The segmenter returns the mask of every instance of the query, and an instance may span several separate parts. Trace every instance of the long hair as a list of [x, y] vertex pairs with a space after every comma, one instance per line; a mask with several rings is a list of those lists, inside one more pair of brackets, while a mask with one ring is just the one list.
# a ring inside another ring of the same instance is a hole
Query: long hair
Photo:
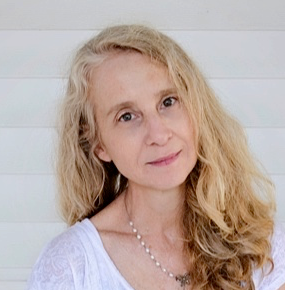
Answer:
[[270, 256], [270, 240], [273, 230], [273, 216], [275, 208], [273, 200], [273, 184], [263, 173], [249, 151], [245, 134], [241, 126], [224, 110], [203, 76], [181, 47], [170, 38], [154, 29], [138, 25], [121, 25], [107, 28], [89, 41], [79, 50], [72, 64], [66, 93], [63, 105], [59, 135], [58, 175], [61, 211], [63, 216], [69, 225], [95, 214], [112, 202], [127, 186], [127, 179], [121, 175], [113, 163], [104, 163], [95, 155], [95, 148], [100, 142], [100, 134], [98, 130], [93, 106], [89, 99], [91, 73], [112, 53], [125, 50], [138, 52], [149, 57], [152, 61], [161, 63], [167, 68], [170, 76], [173, 81], [194, 125], [198, 158], [197, 164], [186, 180], [185, 199], [181, 223], [185, 241], [184, 251], [186, 256], [193, 289], [254, 289], [252, 278], [253, 269], [262, 267], [267, 263], [272, 263]]

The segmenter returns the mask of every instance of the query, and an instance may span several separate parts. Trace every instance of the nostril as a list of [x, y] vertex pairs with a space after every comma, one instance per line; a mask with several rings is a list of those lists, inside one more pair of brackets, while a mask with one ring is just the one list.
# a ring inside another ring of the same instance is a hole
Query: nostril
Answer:
[[161, 146], [165, 145], [172, 136], [173, 134], [171, 129], [164, 123], [160, 121], [161, 122], [152, 123], [148, 125], [146, 136], [147, 144], [150, 145], [156, 144], [157, 145]]

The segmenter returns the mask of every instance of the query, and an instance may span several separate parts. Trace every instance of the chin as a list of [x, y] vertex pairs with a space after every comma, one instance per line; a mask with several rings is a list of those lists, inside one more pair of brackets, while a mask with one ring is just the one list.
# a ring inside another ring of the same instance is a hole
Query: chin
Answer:
[[185, 183], [185, 181], [187, 177], [183, 178], [185, 179], [177, 180], [173, 180], [165, 179], [160, 182], [159, 181], [153, 182], [153, 189], [159, 190], [162, 191], [167, 191], [171, 190], [180, 189]]

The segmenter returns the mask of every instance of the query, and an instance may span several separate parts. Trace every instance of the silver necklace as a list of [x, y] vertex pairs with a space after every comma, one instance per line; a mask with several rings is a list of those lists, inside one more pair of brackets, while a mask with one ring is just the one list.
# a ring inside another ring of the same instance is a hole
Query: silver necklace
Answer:
[[141, 245], [144, 249], [146, 254], [148, 254], [151, 260], [155, 263], [156, 267], [161, 269], [163, 273], [164, 273], [170, 278], [175, 278], [175, 279], [180, 285], [184, 290], [186, 286], [186, 285], [190, 285], [190, 277], [189, 273], [185, 273], [184, 275], [175, 275], [170, 271], [169, 271], [164, 267], [161, 264], [155, 257], [151, 252], [150, 249], [143, 240], [142, 237], [142, 236], [135, 227], [133, 222], [130, 219], [129, 224], [132, 229], [132, 231]]

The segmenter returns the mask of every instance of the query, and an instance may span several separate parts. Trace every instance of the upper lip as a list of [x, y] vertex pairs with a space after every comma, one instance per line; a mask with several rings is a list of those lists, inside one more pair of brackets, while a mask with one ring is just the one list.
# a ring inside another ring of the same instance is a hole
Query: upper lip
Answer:
[[146, 162], [149, 164], [162, 162], [177, 156], [181, 151], [180, 149], [180, 151], [166, 155], [166, 156], [153, 160], [149, 162]]

